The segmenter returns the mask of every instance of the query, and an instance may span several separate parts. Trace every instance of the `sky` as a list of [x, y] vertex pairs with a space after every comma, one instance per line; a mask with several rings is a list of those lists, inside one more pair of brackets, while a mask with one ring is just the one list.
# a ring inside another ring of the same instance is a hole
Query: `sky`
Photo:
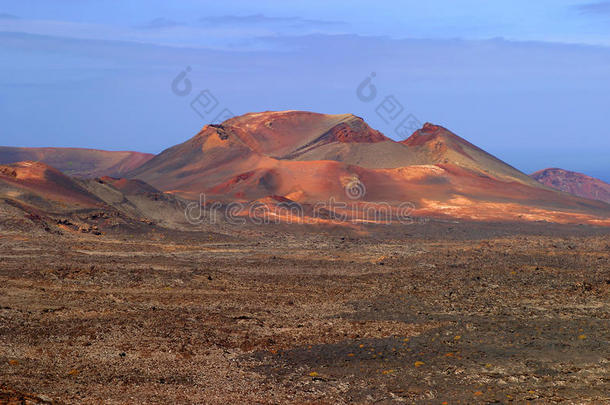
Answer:
[[292, 109], [331, 113], [354, 113], [391, 138], [404, 139], [405, 133], [396, 128], [405, 120], [414, 125], [432, 122], [443, 126], [526, 173], [552, 166], [582, 172], [610, 182], [610, 132], [607, 123], [610, 101], [610, 1], [542, 0], [535, 1], [443, 0], [360, 1], [274, 0], [244, 1], [166, 0], [0, 0], [0, 146], [64, 146], [157, 153], [194, 135], [203, 125], [247, 112]]

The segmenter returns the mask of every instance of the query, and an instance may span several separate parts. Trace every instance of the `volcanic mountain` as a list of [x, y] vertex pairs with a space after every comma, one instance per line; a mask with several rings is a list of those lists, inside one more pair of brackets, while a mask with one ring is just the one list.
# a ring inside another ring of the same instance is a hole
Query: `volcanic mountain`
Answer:
[[[379, 203], [394, 206], [407, 202], [412, 203], [418, 213], [424, 215], [481, 219], [513, 219], [567, 221], [579, 221], [583, 218], [608, 218], [610, 206], [555, 192], [543, 186], [528, 176], [440, 126], [427, 124], [403, 142], [397, 142], [372, 129], [360, 118], [350, 114], [328, 115], [297, 111], [282, 111], [245, 114], [228, 120], [219, 125], [207, 125], [195, 136], [186, 142], [167, 149], [127, 175], [142, 180], [163, 191], [174, 193], [187, 198], [196, 199], [203, 193], [207, 199], [245, 202], [278, 197], [303, 204], [314, 204], [331, 199], [338, 201]], [[361, 188], [355, 195], [348, 192], [355, 183]]]
[[588, 176], [584, 174], [565, 170], [557, 168], [550, 168], [535, 172], [530, 176], [539, 182], [549, 187], [571, 194], [581, 197], [610, 203], [610, 184], [598, 179]]
[[55, 148], [51, 147], [43, 148], [0, 147], [0, 164], [7, 164], [25, 161], [33, 161], [42, 162], [53, 167], [70, 176], [84, 177], [89, 178], [104, 176], [122, 177], [126, 173], [133, 170], [153, 157], [155, 155], [137, 152], [109, 151], [75, 148]]

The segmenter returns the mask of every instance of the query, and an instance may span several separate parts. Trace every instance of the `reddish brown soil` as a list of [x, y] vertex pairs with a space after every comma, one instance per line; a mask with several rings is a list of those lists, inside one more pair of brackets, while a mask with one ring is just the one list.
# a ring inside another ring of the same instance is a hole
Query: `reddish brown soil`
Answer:
[[95, 403], [218, 403], [446, 403], [450, 404], [507, 403], [608, 403], [610, 370], [610, 239], [606, 230], [583, 227], [430, 223], [410, 227], [370, 228], [369, 233], [386, 237], [362, 237], [340, 230], [292, 227], [234, 228], [232, 237], [205, 233], [151, 232], [110, 236], [33, 234], [5, 231], [0, 234], [0, 400], [33, 398], [32, 404], [50, 400], [72, 404]]

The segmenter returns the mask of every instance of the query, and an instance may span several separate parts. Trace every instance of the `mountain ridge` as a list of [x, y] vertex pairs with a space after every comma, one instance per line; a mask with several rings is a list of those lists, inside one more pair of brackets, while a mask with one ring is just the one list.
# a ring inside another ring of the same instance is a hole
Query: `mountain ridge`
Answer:
[[89, 178], [100, 177], [105, 175], [117, 177], [121, 177], [128, 172], [133, 170], [153, 157], [154, 155], [146, 153], [131, 151], [108, 151], [96, 149], [76, 148], [46, 147], [29, 148], [23, 147], [12, 147], [0, 146], [0, 164], [9, 164], [24, 161], [38, 161], [49, 165], [68, 175], [72, 176]]
[[[149, 207], [146, 196], [169, 195], [195, 202], [204, 194], [207, 200], [227, 204], [232, 202], [297, 203], [304, 207], [330, 201], [381, 208], [388, 207], [394, 212], [405, 204], [412, 206], [412, 215], [473, 220], [580, 222], [603, 224], [610, 221], [610, 204], [569, 195], [542, 184], [442, 126], [427, 123], [404, 141], [395, 141], [369, 126], [363, 119], [352, 114], [325, 114], [291, 110], [251, 113], [232, 118], [220, 124], [206, 125], [193, 137], [154, 156], [132, 152], [111, 152], [77, 149], [40, 148], [26, 153], [48, 152], [44, 159], [59, 161], [61, 172], [40, 162], [15, 163], [0, 167], [0, 183], [6, 196], [23, 196], [24, 200], [44, 205], [45, 199], [90, 207], [110, 204], [132, 215], [141, 211], [134, 202], [124, 203], [125, 197]], [[68, 176], [71, 171], [97, 180], [77, 180]], [[76, 169], [67, 164], [66, 158], [72, 156], [79, 158]], [[9, 150], [9, 158], [19, 156]], [[66, 192], [61, 192], [62, 184], [67, 186]], [[62, 201], [71, 196], [77, 200]]]
[[156, 188], [185, 198], [196, 199], [201, 195], [220, 201], [249, 201], [264, 200], [274, 196], [305, 204], [313, 204], [331, 199], [350, 202], [352, 197], [346, 195], [346, 186], [360, 182], [366, 190], [359, 198], [359, 202], [381, 202], [396, 206], [406, 201], [427, 215], [454, 216], [468, 218], [519, 218], [521, 210], [535, 220], [560, 217], [565, 212], [608, 214], [608, 206], [562, 194], [550, 189], [443, 127], [428, 123], [403, 142], [394, 141], [368, 126], [362, 119], [351, 114], [329, 115], [291, 110], [287, 111], [252, 113], [230, 119], [218, 125], [207, 125], [191, 139], [167, 149], [129, 173], [128, 177], [140, 179]]

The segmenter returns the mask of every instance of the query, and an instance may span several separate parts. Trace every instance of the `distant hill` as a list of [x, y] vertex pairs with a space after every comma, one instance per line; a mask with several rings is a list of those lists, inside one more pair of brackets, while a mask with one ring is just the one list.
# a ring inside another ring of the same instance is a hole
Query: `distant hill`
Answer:
[[581, 197], [610, 203], [610, 184], [603, 181], [584, 174], [565, 170], [557, 168], [550, 168], [531, 173], [531, 177], [537, 181], [549, 187], [571, 194]]
[[35, 161], [44, 163], [53, 167], [68, 175], [73, 176], [89, 178], [105, 176], [121, 177], [126, 173], [133, 170], [153, 157], [155, 155], [137, 152], [119, 151], [106, 151], [90, 149], [72, 148], [56, 148], [52, 147], [38, 148], [6, 147], [0, 147], [0, 164], [8, 164], [23, 161]]

